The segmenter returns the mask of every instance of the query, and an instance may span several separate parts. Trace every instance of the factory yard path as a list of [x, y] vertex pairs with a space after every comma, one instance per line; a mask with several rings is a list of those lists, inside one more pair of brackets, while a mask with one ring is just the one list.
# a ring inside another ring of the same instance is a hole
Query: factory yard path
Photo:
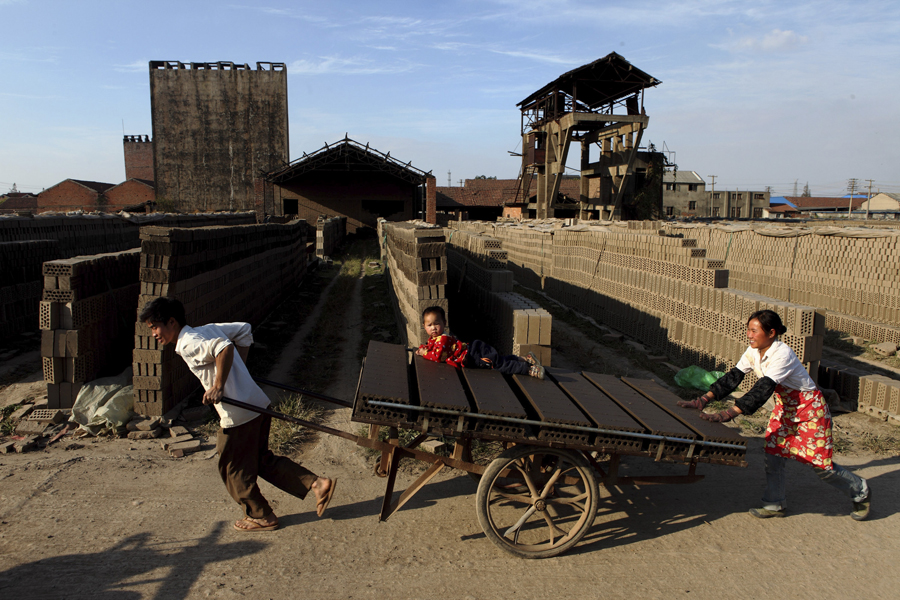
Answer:
[[[241, 515], [216, 474], [212, 446], [178, 461], [167, 457], [156, 442], [121, 439], [64, 441], [43, 452], [0, 456], [0, 598], [32, 598], [184, 598], [487, 599], [780, 598], [791, 595], [826, 598], [894, 598], [900, 582], [896, 561], [900, 551], [900, 462], [895, 455], [862, 452], [839, 456], [839, 461], [869, 479], [875, 495], [871, 520], [857, 524], [848, 517], [849, 502], [797, 464], [788, 465], [789, 517], [757, 521], [746, 510], [758, 504], [764, 478], [761, 438], [750, 439], [749, 468], [700, 465], [704, 480], [694, 484], [603, 489], [596, 523], [577, 549], [547, 560], [524, 560], [504, 554], [486, 539], [475, 518], [475, 483], [458, 470], [439, 476], [385, 523], [377, 522], [385, 481], [373, 473], [373, 461], [347, 440], [321, 435], [301, 451], [302, 462], [317, 473], [340, 480], [334, 500], [322, 519], [316, 518], [314, 501], [296, 499], [262, 482], [261, 486], [281, 519], [279, 531], [249, 534], [231, 529]], [[620, 353], [595, 343], [578, 328], [560, 321], [554, 325], [554, 364], [652, 377]], [[356, 342], [366, 336], [365, 323], [354, 323], [346, 334], [339, 376], [327, 391], [345, 399], [354, 393], [359, 367]], [[327, 423], [357, 434], [347, 408], [328, 412]], [[670, 469], [645, 459], [626, 461], [628, 471], [666, 473]], [[870, 418], [853, 413], [836, 417], [839, 428], [866, 428]], [[402, 471], [396, 487], [401, 491], [415, 479], [419, 470]], [[358, 280], [348, 314], [358, 314], [362, 279]]]

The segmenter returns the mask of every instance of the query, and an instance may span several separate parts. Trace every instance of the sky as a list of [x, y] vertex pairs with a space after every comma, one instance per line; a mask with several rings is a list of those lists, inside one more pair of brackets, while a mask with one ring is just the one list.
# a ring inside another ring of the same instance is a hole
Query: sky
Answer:
[[[149, 60], [191, 62], [282, 62], [287, 65], [290, 147], [292, 160], [348, 136], [436, 176], [439, 187], [480, 175], [516, 178], [520, 167], [520, 115], [516, 103], [569, 70], [615, 52], [663, 83], [645, 92], [644, 105], [650, 120], [642, 142], [666, 150], [680, 171], [695, 171], [719, 190], [771, 190], [773, 195], [792, 195], [808, 184], [812, 195], [845, 195], [850, 177], [874, 191], [900, 192], [900, 2], [877, 0], [756, 1], [696, 0], [574, 0], [314, 1], [226, 1], [0, 0], [0, 194], [15, 184], [19, 191], [37, 192], [68, 178], [118, 183], [125, 179], [122, 135], [150, 135]], [[577, 145], [570, 154], [569, 166], [578, 166]]]

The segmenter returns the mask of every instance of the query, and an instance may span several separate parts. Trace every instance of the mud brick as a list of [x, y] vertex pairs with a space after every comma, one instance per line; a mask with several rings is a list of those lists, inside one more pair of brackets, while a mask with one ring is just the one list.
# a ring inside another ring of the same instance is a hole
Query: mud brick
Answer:
[[43, 435], [44, 431], [50, 427], [50, 424], [35, 421], [26, 420], [20, 421], [15, 430], [15, 434], [20, 436]]
[[538, 311], [533, 309], [526, 311], [528, 315], [528, 329], [527, 344], [540, 345], [540, 335], [541, 317]]
[[161, 442], [162, 449], [167, 450], [174, 445], [193, 440], [193, 436], [189, 433], [175, 436]]
[[172, 426], [169, 431], [171, 437], [174, 438], [184, 435], [188, 435], [190, 433], [188, 429], [182, 426]]
[[57, 357], [66, 357], [66, 336], [67, 330], [54, 330], [54, 334], [53, 351], [52, 356]]
[[54, 356], [54, 346], [55, 332], [52, 330], [41, 330], [41, 357], [50, 357]]
[[63, 382], [59, 384], [59, 400], [60, 404], [59, 408], [65, 409], [72, 408], [82, 387], [82, 383]]
[[27, 416], [31, 413], [34, 408], [33, 404], [25, 404], [19, 408], [9, 415], [8, 419], [14, 422], [19, 420]]
[[164, 413], [164, 404], [162, 401], [156, 402], [143, 402], [135, 401], [134, 405], [134, 409], [137, 414], [148, 416], [162, 416]]
[[22, 453], [34, 449], [37, 445], [37, 441], [40, 435], [29, 435], [19, 442], [16, 443], [14, 447], [17, 453]]
[[199, 440], [189, 440], [191, 441], [186, 441], [175, 444], [170, 444], [168, 448], [170, 452], [173, 451], [181, 451], [185, 453], [190, 453], [199, 450], [201, 444]]
[[59, 326], [59, 312], [57, 303], [46, 301], [40, 301], [39, 306], [39, 328], [42, 330], [56, 330]]
[[129, 431], [150, 431], [159, 427], [160, 425], [161, 418], [157, 416], [153, 417], [138, 417], [133, 419], [126, 424], [126, 429]]
[[58, 384], [65, 380], [65, 367], [63, 358], [55, 357], [42, 357], [42, 361], [44, 380], [49, 383]]
[[540, 310], [540, 345], [545, 346], [551, 346], [552, 316], [546, 310]]
[[47, 408], [61, 408], [60, 403], [60, 383], [48, 383], [47, 388]]
[[46, 424], [57, 424], [63, 422], [66, 418], [64, 413], [62, 411], [54, 409], [39, 409], [34, 411], [28, 416], [28, 420]]
[[0, 454], [7, 454], [11, 453], [15, 451], [15, 446], [16, 442], [10, 441], [11, 442], [0, 443]]
[[127, 434], [129, 439], [154, 439], [160, 437], [162, 434], [162, 430], [161, 426], [156, 428], [148, 431], [131, 431]]
[[162, 376], [135, 376], [133, 379], [133, 384], [136, 389], [153, 390], [163, 390], [170, 386], [172, 378], [170, 372], [163, 371]]

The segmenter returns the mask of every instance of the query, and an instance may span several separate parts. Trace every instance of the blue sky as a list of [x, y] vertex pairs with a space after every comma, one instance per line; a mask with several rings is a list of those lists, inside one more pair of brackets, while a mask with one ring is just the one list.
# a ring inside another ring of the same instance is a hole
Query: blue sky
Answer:
[[39, 191], [69, 177], [118, 183], [124, 179], [122, 132], [150, 135], [149, 60], [279, 62], [287, 63], [291, 158], [349, 136], [435, 175], [441, 185], [482, 174], [515, 179], [520, 161], [506, 152], [520, 150], [520, 121], [516, 103], [564, 72], [615, 51], [664, 83], [646, 93], [645, 106], [651, 122], [643, 140], [673, 151], [679, 169], [716, 176], [716, 189], [762, 189], [770, 185], [774, 194], [791, 194], [808, 182], [814, 195], [843, 195], [849, 178], [874, 179], [875, 190], [900, 192], [900, 2], [879, 0], [757, 1], [689, 0], [569, 1], [501, 0], [341, 2], [176, 2], [0, 0], [0, 192], [15, 182], [21, 191]]

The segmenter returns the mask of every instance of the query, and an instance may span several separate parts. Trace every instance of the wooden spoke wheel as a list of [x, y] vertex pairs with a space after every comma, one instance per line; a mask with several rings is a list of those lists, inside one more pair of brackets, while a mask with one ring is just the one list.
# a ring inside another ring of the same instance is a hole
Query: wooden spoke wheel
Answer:
[[480, 524], [488, 539], [503, 550], [522, 558], [545, 558], [558, 555], [575, 546], [592, 526], [596, 515], [598, 500], [598, 487], [592, 468], [580, 453], [566, 450], [528, 446], [515, 446], [508, 449], [489, 465], [480, 481], [476, 498], [476, 511]]

